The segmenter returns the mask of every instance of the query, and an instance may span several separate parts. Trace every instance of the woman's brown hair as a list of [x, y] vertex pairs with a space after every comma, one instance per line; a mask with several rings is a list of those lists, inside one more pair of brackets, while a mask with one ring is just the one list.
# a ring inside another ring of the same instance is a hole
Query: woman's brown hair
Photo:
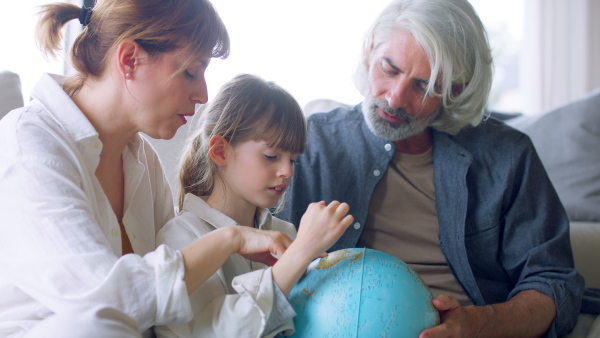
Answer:
[[[230, 49], [228, 33], [222, 21], [211, 3], [206, 0], [98, 0], [92, 10], [88, 23], [76, 39], [71, 50], [71, 61], [78, 74], [67, 81], [64, 86], [67, 93], [71, 96], [78, 92], [87, 77], [101, 77], [106, 70], [108, 57], [122, 41], [129, 39], [135, 41], [152, 57], [168, 52], [189, 52], [192, 56], [180, 70], [185, 68], [193, 61], [191, 58], [209, 53], [214, 57], [227, 58]], [[39, 13], [41, 17], [36, 29], [37, 42], [45, 56], [55, 56], [57, 51], [61, 49], [62, 29], [70, 20], [79, 18], [81, 8], [69, 3], [55, 3], [41, 6]]]

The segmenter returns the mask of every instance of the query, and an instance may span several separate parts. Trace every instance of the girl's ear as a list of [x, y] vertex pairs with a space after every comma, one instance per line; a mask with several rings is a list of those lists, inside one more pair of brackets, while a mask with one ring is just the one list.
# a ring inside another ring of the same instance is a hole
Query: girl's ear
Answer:
[[215, 135], [210, 138], [209, 144], [209, 155], [212, 160], [217, 166], [221, 167], [225, 167], [227, 164], [227, 157], [229, 148], [229, 144], [227, 140], [221, 135]]

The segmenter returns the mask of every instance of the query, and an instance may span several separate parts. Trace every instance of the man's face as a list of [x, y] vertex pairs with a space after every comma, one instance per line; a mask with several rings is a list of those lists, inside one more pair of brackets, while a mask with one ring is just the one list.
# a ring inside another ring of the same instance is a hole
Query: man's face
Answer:
[[367, 91], [364, 96], [363, 111], [367, 124], [372, 132], [379, 136], [392, 141], [403, 140], [422, 133], [441, 113], [441, 98], [429, 96], [425, 94], [431, 71], [427, 56], [424, 50], [414, 39], [410, 33], [397, 30], [392, 34], [387, 42], [377, 46], [371, 51]]

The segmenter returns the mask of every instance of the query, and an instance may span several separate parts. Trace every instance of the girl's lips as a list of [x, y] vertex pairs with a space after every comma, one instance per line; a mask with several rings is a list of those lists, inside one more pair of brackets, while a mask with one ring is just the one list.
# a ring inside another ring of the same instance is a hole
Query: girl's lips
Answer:
[[274, 186], [276, 187], [272, 187], [268, 188], [270, 191], [277, 195], [280, 195], [284, 193], [286, 188], [285, 186]]
[[399, 118], [390, 114], [384, 110], [380, 108], [377, 108], [377, 111], [378, 115], [388, 122], [400, 124], [405, 122], [404, 119]]

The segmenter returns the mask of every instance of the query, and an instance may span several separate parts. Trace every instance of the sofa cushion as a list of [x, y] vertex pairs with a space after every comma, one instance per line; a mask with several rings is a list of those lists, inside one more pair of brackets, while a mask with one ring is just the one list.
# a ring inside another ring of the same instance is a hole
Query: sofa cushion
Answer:
[[575, 266], [577, 270], [584, 278], [588, 287], [600, 288], [600, 269], [598, 269], [598, 260], [600, 257], [600, 223], [594, 222], [570, 222], [570, 237]]
[[10, 111], [16, 108], [23, 106], [23, 96], [20, 79], [18, 74], [8, 71], [0, 71], [0, 119]]
[[524, 132], [529, 135], [567, 212], [571, 221], [600, 221], [600, 88], [579, 99], [544, 114], [532, 116], [526, 115], [507, 120], [506, 123]]

